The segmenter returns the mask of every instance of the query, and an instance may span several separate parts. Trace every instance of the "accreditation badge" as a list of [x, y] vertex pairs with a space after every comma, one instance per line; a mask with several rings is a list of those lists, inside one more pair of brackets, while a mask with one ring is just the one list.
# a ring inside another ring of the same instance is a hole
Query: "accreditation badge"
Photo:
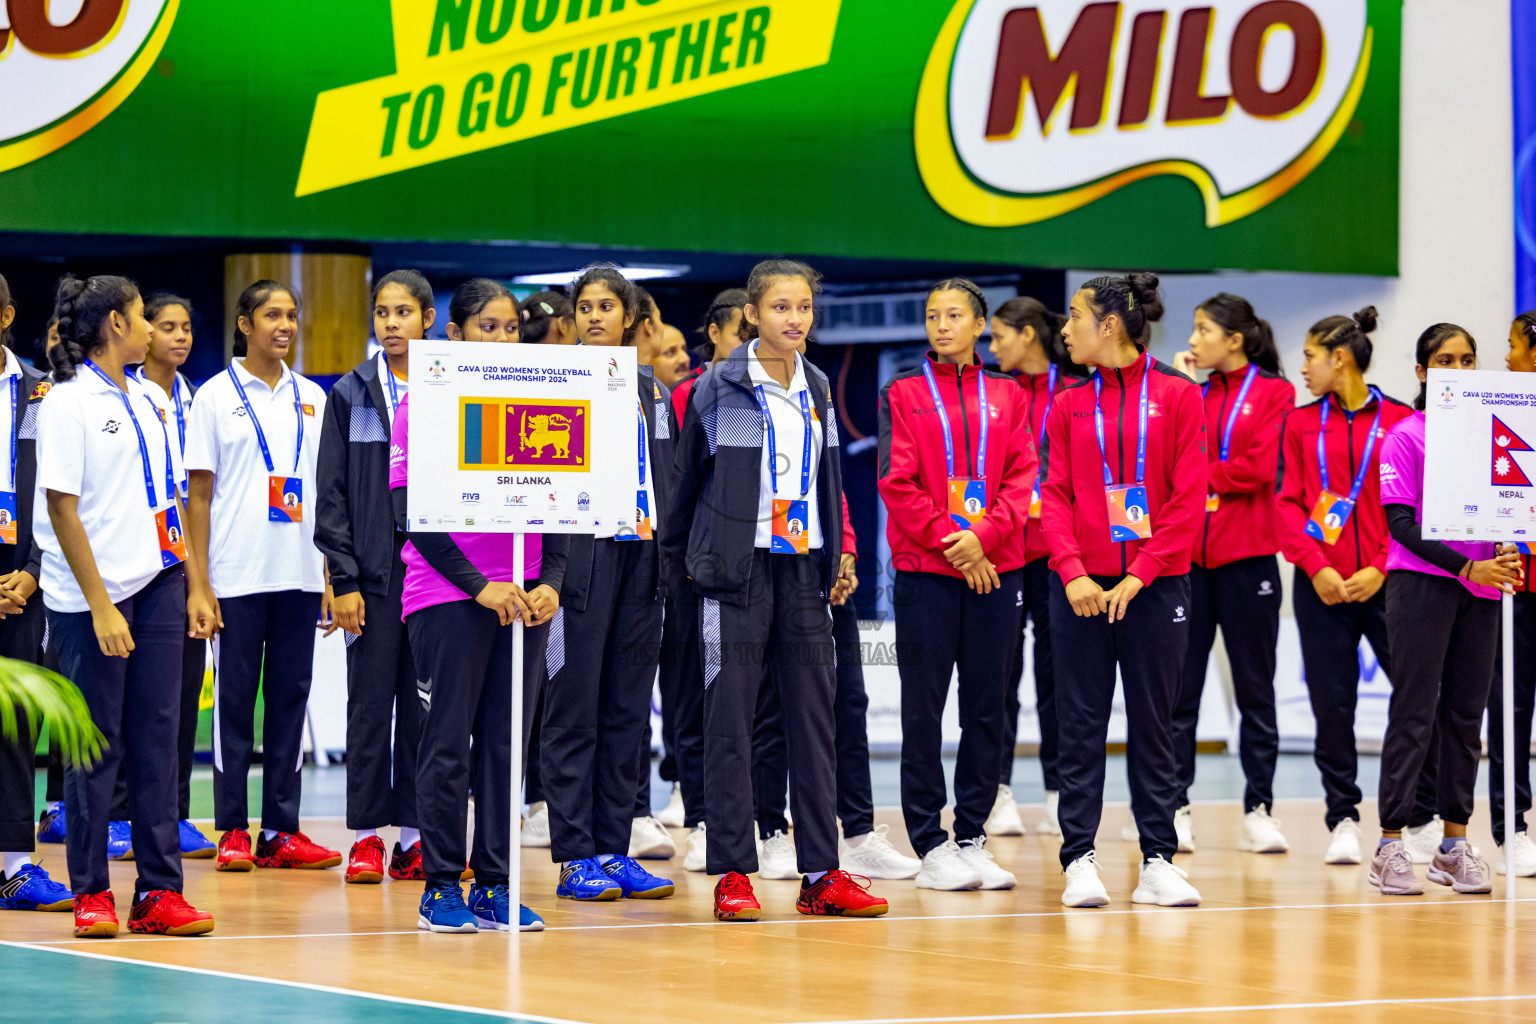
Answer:
[[1115, 543], [1150, 539], [1152, 532], [1146, 487], [1141, 484], [1106, 486], [1105, 493], [1111, 541]]

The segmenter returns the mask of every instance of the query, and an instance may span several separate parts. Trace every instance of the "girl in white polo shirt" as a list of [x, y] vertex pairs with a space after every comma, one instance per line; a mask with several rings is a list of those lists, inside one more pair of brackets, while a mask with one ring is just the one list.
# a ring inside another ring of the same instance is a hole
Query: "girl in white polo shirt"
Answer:
[[191, 908], [182, 897], [176, 802], [176, 741], [183, 630], [206, 638], [217, 617], [201, 558], [187, 558], [179, 491], [186, 472], [157, 406], [167, 401], [159, 386], [130, 377], [125, 366], [143, 360], [152, 334], [137, 287], [122, 277], [63, 278], [55, 302], [62, 342], [49, 353], [58, 383], [40, 408], [35, 508], [47, 510], [34, 524], [48, 624], [62, 673], [75, 681], [106, 740], [105, 754], [93, 767], [68, 769], [65, 794], [71, 811], [66, 847], [74, 899], [76, 936], [113, 936], [119, 928], [108, 872], [107, 821], [120, 759], [126, 756], [138, 877], [129, 922], [130, 931], [180, 935], [210, 932], [213, 916]]
[[[329, 600], [322, 555], [313, 544], [315, 469], [325, 397], [319, 386], [289, 369], [283, 361], [298, 336], [298, 301], [291, 287], [265, 279], [247, 287], [238, 300], [234, 362], [200, 389], [189, 427], [186, 455], [190, 476], [189, 528], [195, 551], [206, 559], [223, 626], [214, 646], [216, 671], [214, 722], [215, 828], [221, 832], [216, 866], [220, 870], [332, 867], [340, 862], [340, 853], [313, 844], [299, 829], [301, 739], [310, 686], [316, 623]], [[253, 855], [247, 810], [247, 780], [254, 743], [254, 704], [259, 685], [265, 701], [261, 835]]]

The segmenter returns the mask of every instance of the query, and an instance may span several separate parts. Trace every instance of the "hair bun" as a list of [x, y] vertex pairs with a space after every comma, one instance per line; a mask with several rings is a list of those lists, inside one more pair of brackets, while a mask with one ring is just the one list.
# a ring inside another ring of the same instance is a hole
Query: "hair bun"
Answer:
[[1368, 306], [1353, 314], [1353, 319], [1362, 332], [1369, 334], [1375, 331], [1378, 325], [1378, 312], [1375, 306]]
[[1164, 305], [1158, 290], [1160, 282], [1157, 274], [1149, 272], [1134, 272], [1127, 275], [1126, 279], [1137, 308], [1141, 310], [1147, 322], [1159, 322], [1164, 312]]

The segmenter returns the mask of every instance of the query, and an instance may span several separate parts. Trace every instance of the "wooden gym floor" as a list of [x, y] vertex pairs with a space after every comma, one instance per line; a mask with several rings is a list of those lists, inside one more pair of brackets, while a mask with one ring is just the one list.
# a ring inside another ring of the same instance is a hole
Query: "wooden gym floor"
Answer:
[[[1012, 893], [918, 892], [910, 882], [875, 882], [893, 906], [890, 916], [875, 921], [802, 918], [792, 910], [796, 882], [756, 882], [766, 918], [758, 924], [720, 925], [710, 919], [711, 878], [681, 871], [681, 860], [650, 868], [678, 882], [671, 900], [578, 905], [552, 897], [556, 874], [545, 850], [523, 850], [525, 899], [550, 926], [543, 934], [430, 935], [415, 929], [419, 882], [347, 887], [339, 870], [216, 874], [210, 861], [186, 861], [187, 896], [217, 916], [217, 931], [201, 939], [72, 940], [68, 914], [0, 914], [0, 1021], [212, 1021], [251, 1016], [278, 1021], [462, 1022], [482, 1018], [615, 1024], [988, 1021], [1141, 1018], [1202, 1021], [1369, 1022], [1433, 1015], [1439, 1023], [1536, 1019], [1536, 879], [1519, 880], [1511, 900], [1501, 878], [1492, 897], [1457, 896], [1435, 885], [1418, 898], [1384, 898], [1366, 884], [1364, 869], [1323, 865], [1326, 837], [1318, 801], [1283, 801], [1276, 810], [1294, 847], [1289, 855], [1261, 856], [1235, 850], [1241, 809], [1235, 802], [1196, 806], [1198, 854], [1178, 857], [1205, 898], [1198, 910], [1132, 906], [1137, 851], [1117, 835], [1129, 814], [1123, 806], [1107, 808], [1098, 852], [1113, 904], [1097, 911], [1062, 908], [1056, 839], [995, 839], [990, 846], [1021, 883]], [[349, 836], [339, 819], [310, 822], [313, 838], [345, 849]], [[134, 867], [124, 862], [111, 869], [124, 921]], [[1494, 851], [1481, 802], [1473, 838], [1487, 854]], [[41, 847], [56, 878], [63, 879], [62, 847]], [[900, 814], [881, 812], [897, 838]], [[1374, 807], [1365, 806], [1368, 844]]]

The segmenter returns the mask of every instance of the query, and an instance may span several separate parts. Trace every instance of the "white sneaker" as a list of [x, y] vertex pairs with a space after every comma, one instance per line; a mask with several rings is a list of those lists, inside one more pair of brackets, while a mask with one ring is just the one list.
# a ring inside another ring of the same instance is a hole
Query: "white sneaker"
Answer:
[[[1514, 867], [1516, 877], [1536, 877], [1536, 845], [1529, 837], [1527, 832], [1516, 832], [1513, 839]], [[1505, 850], [1501, 844], [1498, 848], [1497, 872], [1503, 875], [1506, 871]]]
[[631, 858], [657, 860], [669, 860], [676, 855], [675, 842], [662, 824], [654, 817], [633, 818], [629, 854]]
[[1047, 791], [1045, 795], [1044, 815], [1042, 820], [1036, 829], [1038, 834], [1043, 835], [1059, 836], [1062, 834], [1058, 816], [1059, 800], [1059, 791]]
[[1174, 817], [1174, 824], [1177, 840], [1177, 852], [1181, 854], [1193, 854], [1195, 849], [1191, 806], [1185, 805], [1177, 810]]
[[1142, 863], [1140, 870], [1140, 880], [1132, 895], [1133, 903], [1154, 904], [1165, 907], [1186, 907], [1199, 905], [1201, 899], [1197, 890], [1185, 880], [1188, 876], [1186, 872], [1158, 856]]
[[984, 825], [985, 833], [990, 836], [1024, 836], [1026, 832], [1010, 786], [1000, 784], [994, 805]]
[[980, 889], [991, 890], [1013, 889], [1017, 883], [1016, 877], [997, 864], [992, 853], [985, 848], [986, 836], [958, 843], [960, 860], [974, 871], [981, 879]]
[[1139, 842], [1140, 836], [1136, 822], [1133, 816], [1131, 822], [1121, 828], [1120, 835], [1122, 841], [1134, 843]]
[[1094, 852], [1090, 852], [1074, 860], [1065, 870], [1067, 885], [1061, 897], [1062, 904], [1069, 907], [1100, 907], [1108, 905], [1110, 901], [1106, 890], [1099, 876], [1099, 871]]
[[656, 816], [657, 820], [666, 828], [682, 828], [685, 824], [685, 814], [681, 791], [679, 783], [674, 783], [671, 792], [668, 803]]
[[548, 848], [550, 844], [549, 816], [547, 802], [539, 801], [529, 806], [520, 835], [520, 846], [531, 848]]
[[901, 854], [887, 838], [889, 826], [883, 824], [861, 837], [843, 838], [840, 843], [839, 856], [840, 866], [843, 870], [873, 879], [896, 880], [909, 879], [916, 876], [921, 867], [921, 860]]
[[916, 887], [949, 891], [975, 890], [982, 886], [983, 880], [980, 874], [962, 858], [960, 849], [951, 839], [930, 850], [921, 860], [921, 866], [915, 881]]
[[1325, 863], [1339, 865], [1357, 865], [1362, 863], [1361, 840], [1361, 831], [1358, 822], [1352, 818], [1346, 818], [1339, 822], [1332, 831], [1332, 837], [1325, 856]]
[[759, 872], [760, 878], [774, 880], [794, 880], [800, 877], [794, 844], [790, 837], [782, 830], [776, 830], [772, 835], [759, 843]]
[[706, 836], [704, 823], [702, 823], [689, 833], [683, 865], [685, 871], [705, 873], [707, 864], [706, 853]]
[[1242, 829], [1238, 844], [1240, 850], [1259, 853], [1284, 853], [1289, 851], [1288, 843], [1280, 830], [1280, 823], [1270, 815], [1267, 806], [1259, 805], [1244, 816]]
[[1437, 816], [1428, 824], [1417, 827], [1410, 827], [1402, 829], [1402, 840], [1413, 864], [1424, 865], [1432, 862], [1444, 837], [1444, 822]]

